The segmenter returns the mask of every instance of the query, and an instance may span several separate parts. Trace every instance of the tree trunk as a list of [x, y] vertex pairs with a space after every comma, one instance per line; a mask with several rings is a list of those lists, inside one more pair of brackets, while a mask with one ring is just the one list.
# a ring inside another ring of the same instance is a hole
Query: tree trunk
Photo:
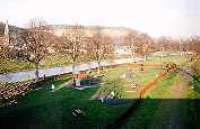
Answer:
[[149, 60], [148, 59], [148, 56], [146, 54], [145, 56], [145, 61]]
[[132, 53], [134, 53], [132, 49], [131, 54], [131, 60], [133, 60], [134, 56], [134, 54]]
[[39, 81], [39, 68], [38, 64], [35, 64], [35, 77], [36, 81]]
[[75, 74], [75, 63], [73, 63], [72, 66], [72, 73]]
[[90, 61], [88, 64], [89, 69], [88, 70], [90, 73], [92, 69], [92, 65]]
[[101, 63], [100, 61], [97, 61], [98, 66], [97, 67], [97, 73], [99, 74], [100, 73]]
[[76, 82], [75, 71], [75, 63], [73, 63], [72, 66], [72, 77], [74, 86], [76, 86]]

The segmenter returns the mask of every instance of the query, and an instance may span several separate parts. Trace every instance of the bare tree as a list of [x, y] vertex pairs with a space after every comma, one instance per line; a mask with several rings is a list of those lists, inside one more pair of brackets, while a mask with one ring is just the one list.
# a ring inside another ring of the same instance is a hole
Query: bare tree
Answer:
[[50, 43], [49, 39], [48, 28], [46, 22], [43, 21], [39, 19], [32, 19], [29, 24], [29, 28], [21, 33], [20, 38], [20, 39], [24, 41], [24, 50], [25, 48], [26, 58], [27, 60], [35, 65], [35, 73], [36, 81], [40, 80], [39, 79], [39, 65], [42, 60], [48, 55], [48, 47]]
[[[82, 53], [84, 52], [83, 46], [84, 30], [83, 32], [84, 28], [83, 27], [79, 25], [75, 25], [75, 26], [70, 27], [72, 28], [67, 28], [65, 34], [63, 36], [63, 41], [61, 43], [59, 49], [60, 47], [60, 52], [64, 54], [63, 55], [68, 57], [72, 63], [72, 74], [76, 73], [75, 72], [75, 68], [77, 64], [78, 63]], [[73, 80], [74, 78], [74, 82], [76, 81], [74, 77]]]
[[150, 36], [144, 33], [140, 33], [142, 34], [138, 35], [137, 40], [135, 45], [136, 47], [136, 51], [135, 49], [136, 54], [141, 55], [139, 56], [144, 56], [147, 61], [147, 56], [154, 51], [153, 42], [153, 41]]
[[187, 41], [189, 43], [190, 47], [189, 49], [194, 52], [198, 54], [200, 53], [200, 36], [194, 36], [190, 37]]
[[[0, 59], [8, 59], [9, 57], [9, 48], [4, 46], [0, 46]], [[3, 63], [1, 60], [0, 63]]]
[[128, 33], [128, 34], [125, 38], [125, 44], [129, 46], [131, 53], [130, 52], [131, 55], [132, 60], [133, 59], [136, 48], [137, 37], [140, 35], [136, 32], [135, 31]]
[[163, 37], [161, 37], [157, 39], [158, 47], [161, 49], [159, 50], [163, 52], [170, 51], [172, 49], [172, 47], [171, 49], [173, 42], [172, 44], [173, 40], [169, 37], [161, 36]]
[[91, 59], [96, 61], [98, 65], [98, 72], [100, 72], [100, 69], [102, 60], [103, 60], [107, 57], [112, 54], [113, 50], [113, 45], [112, 41], [113, 42], [111, 38], [102, 34], [102, 30], [99, 26], [98, 28], [97, 26], [95, 34], [90, 38], [90, 43], [89, 41], [87, 47], [88, 55], [89, 55]]

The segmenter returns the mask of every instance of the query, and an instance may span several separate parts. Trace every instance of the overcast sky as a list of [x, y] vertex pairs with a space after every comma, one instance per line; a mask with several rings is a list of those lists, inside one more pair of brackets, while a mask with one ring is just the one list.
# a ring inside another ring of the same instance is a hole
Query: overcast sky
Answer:
[[50, 24], [72, 24], [77, 23], [85, 25], [96, 25], [117, 26], [121, 26], [128, 27], [142, 31], [147, 33], [155, 37], [164, 35], [169, 36], [179, 36], [200, 35], [200, 0], [0, 0], [0, 20], [4, 21], [8, 18], [9, 23], [23, 27], [30, 19], [35, 17], [44, 19]]

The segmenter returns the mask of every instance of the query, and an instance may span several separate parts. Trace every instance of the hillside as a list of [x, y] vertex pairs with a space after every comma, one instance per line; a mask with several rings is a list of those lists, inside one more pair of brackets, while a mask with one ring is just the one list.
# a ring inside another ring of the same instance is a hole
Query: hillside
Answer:
[[[115, 27], [99, 26], [85, 26], [83, 27], [84, 29], [84, 33], [88, 36], [92, 36], [97, 28], [98, 27], [100, 27], [101, 28], [103, 33], [106, 35], [113, 37], [118, 37], [127, 35], [128, 33], [133, 31], [138, 32], [138, 31], [130, 29], [131, 28], [119, 27]], [[52, 29], [57, 36], [60, 36], [66, 32], [67, 29], [67, 32], [71, 30], [74, 27], [71, 25], [50, 25], [50, 29], [51, 27]]]

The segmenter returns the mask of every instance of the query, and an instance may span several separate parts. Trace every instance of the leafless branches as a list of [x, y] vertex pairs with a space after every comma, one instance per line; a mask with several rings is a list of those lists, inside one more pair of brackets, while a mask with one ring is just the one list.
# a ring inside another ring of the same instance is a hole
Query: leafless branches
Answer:
[[70, 32], [65, 31], [67, 32], [63, 35], [63, 42], [61, 43], [59, 49], [60, 47], [60, 52], [69, 57], [72, 62], [73, 66], [73, 72], [75, 68], [76, 63], [77, 64], [80, 57], [84, 50], [83, 49], [83, 38], [84, 34], [83, 31], [83, 27], [79, 25], [74, 25], [76, 26], [73, 26], [71, 30], [70, 31]]
[[106, 36], [102, 34], [102, 30], [101, 28], [97, 28], [95, 33], [89, 40], [87, 44], [87, 48], [88, 56], [93, 60], [95, 60], [98, 64], [98, 68], [100, 68], [102, 60], [103, 60], [108, 56], [112, 54], [113, 50], [113, 43], [112, 39], [108, 36]]
[[47, 31], [43, 31], [48, 29], [46, 27], [46, 23], [38, 19], [34, 19], [30, 21], [29, 25], [29, 29], [26, 30], [21, 33], [20, 37], [24, 43], [24, 47], [26, 54], [26, 59], [30, 62], [34, 64], [36, 69], [36, 80], [40, 79], [39, 78], [39, 72], [38, 70], [40, 61], [45, 58], [48, 54], [48, 47], [50, 43], [49, 39], [49, 35]]

